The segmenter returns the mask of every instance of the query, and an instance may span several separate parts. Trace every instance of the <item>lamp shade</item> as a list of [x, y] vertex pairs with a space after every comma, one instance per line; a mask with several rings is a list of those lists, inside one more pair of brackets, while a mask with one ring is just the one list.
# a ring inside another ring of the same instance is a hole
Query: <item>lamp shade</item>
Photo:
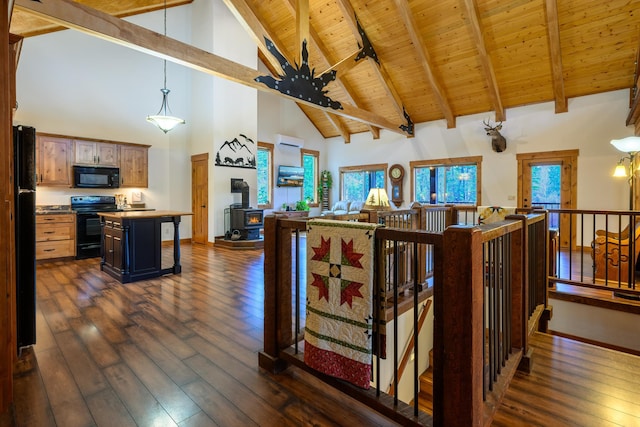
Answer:
[[621, 139], [611, 140], [611, 144], [617, 149], [623, 152], [629, 153], [633, 153], [640, 152], [640, 137], [636, 136], [631, 136]]
[[385, 189], [383, 188], [371, 188], [367, 197], [365, 204], [364, 209], [383, 210], [390, 208], [389, 199]]
[[159, 128], [166, 133], [172, 129], [179, 124], [184, 124], [186, 120], [171, 116], [155, 115], [153, 116], [147, 116], [147, 121], [153, 124]]
[[615, 169], [613, 175], [615, 177], [627, 177], [627, 173], [626, 169], [624, 165], [620, 163], [619, 162]]

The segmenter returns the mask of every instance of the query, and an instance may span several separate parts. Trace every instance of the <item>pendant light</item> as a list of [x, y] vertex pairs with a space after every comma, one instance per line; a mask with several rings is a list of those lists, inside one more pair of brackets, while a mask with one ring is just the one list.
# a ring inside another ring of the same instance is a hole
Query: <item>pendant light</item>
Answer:
[[[147, 116], [146, 120], [153, 124], [166, 133], [179, 124], [184, 124], [185, 120], [171, 115], [171, 111], [168, 105], [168, 95], [170, 91], [166, 86], [166, 59], [164, 60], [164, 84], [162, 89], [160, 89], [163, 95], [162, 102], [160, 109], [156, 115]], [[166, 0], [164, 2], [164, 37], [167, 33], [166, 29], [167, 13]]]

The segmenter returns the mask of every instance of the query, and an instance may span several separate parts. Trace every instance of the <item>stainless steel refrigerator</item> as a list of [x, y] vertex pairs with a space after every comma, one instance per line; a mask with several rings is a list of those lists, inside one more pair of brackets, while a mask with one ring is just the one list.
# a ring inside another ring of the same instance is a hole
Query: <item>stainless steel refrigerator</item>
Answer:
[[16, 299], [17, 349], [35, 344], [36, 340], [35, 315], [36, 310], [35, 251], [35, 195], [36, 186], [35, 153], [36, 132], [33, 127], [23, 126], [14, 126], [13, 130], [14, 150], [15, 218], [16, 258]]

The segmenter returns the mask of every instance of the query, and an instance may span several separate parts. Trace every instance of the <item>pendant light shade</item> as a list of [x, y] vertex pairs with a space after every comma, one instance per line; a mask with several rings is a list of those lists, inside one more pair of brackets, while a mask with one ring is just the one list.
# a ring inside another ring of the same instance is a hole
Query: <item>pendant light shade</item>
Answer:
[[[171, 111], [168, 105], [168, 96], [170, 91], [166, 86], [167, 73], [166, 70], [166, 59], [163, 63], [164, 79], [164, 84], [162, 89], [160, 89], [163, 95], [160, 109], [156, 115], [147, 116], [146, 120], [159, 128], [165, 133], [171, 130], [176, 126], [180, 124], [185, 124], [185, 120], [171, 115]], [[166, 0], [165, 0], [164, 7], [164, 35], [166, 38], [166, 8]]]
[[166, 112], [170, 111], [168, 105], [168, 95], [171, 90], [164, 88], [160, 89], [163, 94], [162, 104], [160, 109], [157, 115], [153, 115], [147, 116], [146, 120], [161, 129], [165, 134], [179, 124], [185, 124], [185, 120], [171, 115]]

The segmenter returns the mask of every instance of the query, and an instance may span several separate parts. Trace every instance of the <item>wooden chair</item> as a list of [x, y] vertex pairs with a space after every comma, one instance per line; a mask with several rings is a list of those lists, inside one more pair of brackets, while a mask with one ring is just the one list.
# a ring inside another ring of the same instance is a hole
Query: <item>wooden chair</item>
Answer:
[[591, 243], [592, 251], [592, 257], [594, 261], [595, 269], [595, 278], [597, 279], [627, 282], [629, 278], [629, 274], [635, 275], [636, 265], [640, 251], [640, 222], [636, 222], [633, 236], [630, 240], [629, 226], [619, 233], [609, 232], [602, 230], [596, 231], [596, 239]]

